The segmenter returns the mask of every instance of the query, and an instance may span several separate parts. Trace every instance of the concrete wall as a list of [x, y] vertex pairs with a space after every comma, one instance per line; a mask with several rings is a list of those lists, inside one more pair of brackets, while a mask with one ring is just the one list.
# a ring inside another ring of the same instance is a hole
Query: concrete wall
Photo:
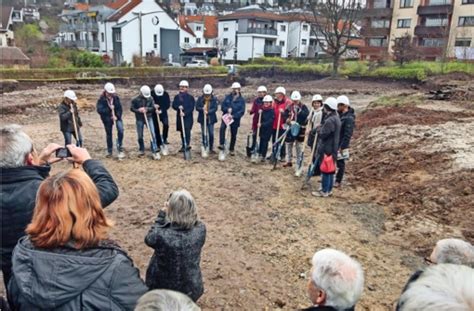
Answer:
[[258, 37], [250, 35], [244, 34], [240, 34], [238, 40], [239, 47], [237, 53], [237, 60], [242, 61], [246, 61], [255, 58], [263, 57], [264, 55], [265, 37]]
[[301, 22], [299, 21], [293, 21], [289, 23], [288, 44], [288, 53], [291, 53], [292, 58], [293, 57], [299, 57], [300, 53], [300, 43], [301, 41], [300, 36]]
[[[233, 43], [235, 49], [238, 45], [242, 44], [240, 42], [236, 42], [237, 38], [236, 37], [238, 25], [236, 21], [232, 20], [233, 21], [219, 21], [218, 26], [218, 41], [222, 41], [227, 38], [229, 43]], [[224, 54], [223, 58], [226, 60], [233, 60], [234, 58], [234, 49], [232, 49]], [[223, 32], [225, 27], [227, 27], [228, 31]]]
[[[282, 48], [281, 57], [286, 58], [288, 55], [288, 43], [289, 27], [289, 23], [287, 22], [277, 22], [276, 25], [278, 33], [278, 37], [276, 43], [276, 45], [280, 46], [280, 41], [284, 41], [286, 43], [285, 44]], [[283, 24], [286, 28], [286, 31], [281, 31], [281, 27]]]

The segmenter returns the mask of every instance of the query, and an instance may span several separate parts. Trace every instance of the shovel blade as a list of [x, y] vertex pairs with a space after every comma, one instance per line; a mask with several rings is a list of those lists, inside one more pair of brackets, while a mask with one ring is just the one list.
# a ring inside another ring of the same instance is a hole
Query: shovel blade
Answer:
[[225, 151], [220, 151], [219, 153], [218, 160], [221, 161], [225, 161], [226, 156]]
[[191, 158], [191, 154], [190, 150], [185, 150], [184, 155], [184, 159], [186, 160], [190, 160]]
[[167, 146], [166, 145], [162, 145], [161, 152], [163, 156], [167, 156], [169, 155], [169, 151]]
[[208, 158], [209, 154], [209, 150], [205, 147], [202, 146], [201, 148], [201, 152], [202, 158]]

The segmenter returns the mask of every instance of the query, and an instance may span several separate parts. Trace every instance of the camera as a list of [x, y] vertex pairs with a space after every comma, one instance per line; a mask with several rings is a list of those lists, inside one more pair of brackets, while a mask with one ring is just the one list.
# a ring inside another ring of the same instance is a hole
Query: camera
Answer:
[[56, 157], [59, 158], [67, 158], [72, 156], [68, 148], [60, 148], [56, 150]]

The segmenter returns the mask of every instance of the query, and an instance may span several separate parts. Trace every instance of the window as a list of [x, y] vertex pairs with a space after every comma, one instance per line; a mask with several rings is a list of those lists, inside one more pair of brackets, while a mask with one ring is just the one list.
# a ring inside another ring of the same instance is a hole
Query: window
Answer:
[[444, 5], [451, 4], [451, 0], [429, 0], [429, 5], [434, 5], [432, 6], [439, 5]]
[[423, 38], [420, 43], [421, 46], [428, 47], [443, 47], [445, 42], [444, 39], [438, 38]]
[[202, 31], [202, 26], [196, 26], [196, 31]]
[[223, 29], [224, 32], [227, 32], [229, 29], [227, 24], [224, 24]]
[[[385, 0], [374, 0], [373, 4], [373, 8], [386, 8], [387, 6], [387, 1]], [[404, 0], [400, 0], [402, 1]]]
[[305, 24], [302, 26], [302, 30], [306, 32], [307, 30], [308, 32], [308, 26], [309, 25]]
[[387, 46], [387, 39], [385, 38], [370, 38], [368, 44], [369, 42], [369, 46], [376, 47], [383, 47]]
[[474, 16], [460, 16], [459, 19], [458, 26], [474, 26]]
[[474, 0], [462, 0], [462, 4], [474, 4]]
[[121, 42], [121, 32], [116, 32], [115, 35], [115, 41], [117, 42]]
[[201, 38], [196, 38], [196, 43], [199, 44], [201, 43]]
[[397, 28], [410, 28], [411, 24], [411, 19], [398, 19], [397, 24]]
[[302, 39], [302, 43], [301, 41], [302, 45], [307, 45], [307, 39]]
[[153, 37], [153, 43], [154, 49], [157, 49], [158, 47], [158, 38], [157, 34], [154, 34]]
[[184, 40], [185, 43], [189, 43], [190, 42], [189, 37], [185, 37]]
[[400, 0], [400, 8], [412, 8], [413, 6], [413, 0]]
[[279, 41], [279, 45], [283, 47], [285, 46], [285, 41]]
[[428, 17], [425, 19], [425, 23], [424, 26], [431, 27], [436, 27], [447, 26], [448, 22], [447, 18], [432, 17]]
[[223, 39], [223, 44], [224, 46], [228, 45], [228, 39], [226, 38]]
[[470, 47], [471, 43], [471, 39], [469, 38], [456, 38], [454, 46], [457, 47]]
[[286, 25], [280, 25], [280, 31], [282, 32], [286, 32]]
[[205, 44], [209, 44], [209, 40], [207, 39], [205, 39]]
[[301, 56], [302, 57], [306, 57], [306, 54], [305, 53], [301, 53], [300, 57]]
[[103, 32], [101, 32], [101, 42], [104, 42], [105, 40], [105, 36]]
[[374, 28], [390, 28], [390, 20], [384, 19], [373, 19], [371, 22], [371, 27]]

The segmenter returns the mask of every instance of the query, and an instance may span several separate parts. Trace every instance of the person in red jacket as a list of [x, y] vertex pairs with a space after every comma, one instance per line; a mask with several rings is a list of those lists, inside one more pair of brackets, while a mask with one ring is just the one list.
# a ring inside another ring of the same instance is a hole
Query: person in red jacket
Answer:
[[[273, 123], [273, 128], [272, 143], [274, 144], [276, 140], [282, 136], [284, 132], [283, 127], [286, 121], [283, 114], [287, 106], [291, 105], [291, 100], [286, 96], [286, 92], [285, 88], [280, 86], [275, 90], [274, 111], [275, 115]], [[285, 157], [285, 148], [282, 148], [279, 157], [280, 161], [284, 161]], [[279, 131], [278, 129], [279, 126]], [[278, 138], [277, 136], [278, 133]]]

